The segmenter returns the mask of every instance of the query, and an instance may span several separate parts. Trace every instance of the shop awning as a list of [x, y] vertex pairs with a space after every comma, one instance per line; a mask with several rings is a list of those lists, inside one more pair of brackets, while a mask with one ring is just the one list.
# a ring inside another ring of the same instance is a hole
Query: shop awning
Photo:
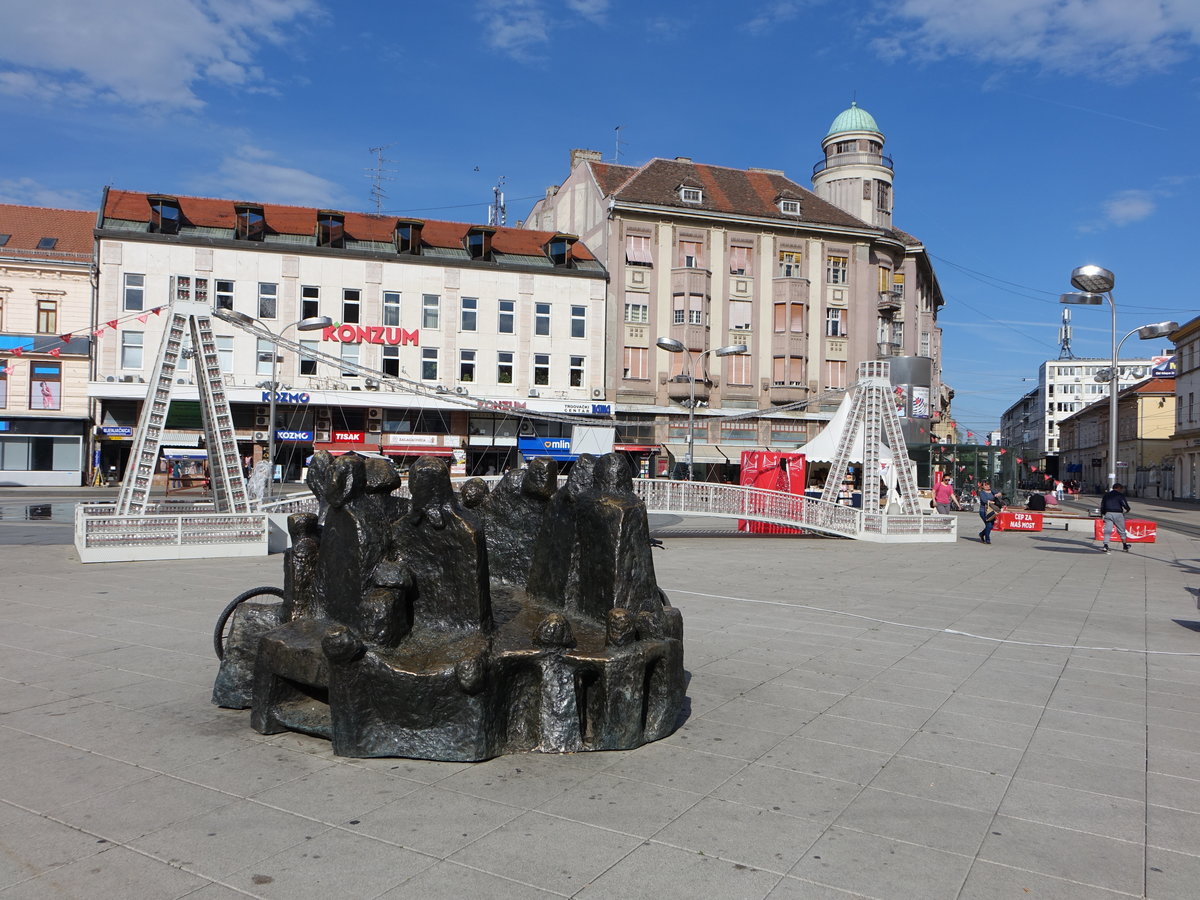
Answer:
[[652, 453], [656, 452], [660, 449], [658, 445], [654, 444], [647, 445], [643, 444], [628, 444], [614, 443], [613, 447], [613, 451], [639, 453]]
[[741, 445], [723, 444], [718, 448], [727, 456], [731, 463], [740, 464], [742, 451], [763, 452], [795, 452], [793, 451], [778, 451], [766, 446], [756, 445]]
[[364, 454], [371, 453], [378, 455], [379, 448], [377, 444], [340, 443], [334, 442], [320, 442], [313, 445], [314, 452], [324, 450], [334, 455], [338, 455], [349, 452], [356, 452]]
[[430, 456], [449, 457], [453, 455], [454, 448], [442, 446], [416, 445], [411, 446], [399, 445], [389, 445], [382, 447], [382, 454], [389, 456], [409, 456], [413, 457]]
[[[702, 443], [694, 443], [693, 462], [698, 463], [717, 464], [736, 463], [740, 457], [740, 453], [736, 458], [732, 459], [724, 453], [720, 447], [714, 444]], [[662, 445], [674, 458], [677, 463], [687, 461], [688, 446], [686, 442], [677, 443], [671, 442]]]

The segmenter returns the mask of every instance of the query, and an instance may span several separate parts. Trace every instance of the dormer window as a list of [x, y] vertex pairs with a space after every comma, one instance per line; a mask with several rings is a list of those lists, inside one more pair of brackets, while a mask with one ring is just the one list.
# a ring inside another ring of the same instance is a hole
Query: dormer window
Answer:
[[795, 199], [780, 199], [779, 204], [780, 212], [786, 215], [800, 215], [800, 201]]
[[472, 260], [490, 260], [492, 251], [492, 238], [496, 229], [476, 226], [470, 229], [464, 240], [464, 246]]
[[265, 221], [263, 207], [251, 204], [243, 204], [235, 207], [236, 217], [235, 240], [262, 241], [265, 233]]
[[317, 246], [335, 248], [343, 248], [345, 235], [344, 214], [334, 211], [322, 210], [317, 212]]
[[150, 233], [156, 233], [172, 235], [179, 233], [182, 215], [177, 198], [155, 195], [147, 198], [151, 208], [151, 215], [149, 229]]
[[570, 265], [572, 248], [578, 239], [574, 235], [556, 234], [545, 246], [546, 253], [556, 267], [566, 267]]
[[11, 234], [5, 233], [0, 234], [0, 247], [6, 246], [11, 237]]
[[43, 237], [39, 239], [35, 249], [42, 250], [51, 250], [55, 249], [58, 239], [55, 237]]
[[411, 254], [416, 255], [420, 253], [423, 222], [416, 220], [397, 220], [394, 237], [397, 254]]
[[679, 190], [679, 195], [682, 202], [700, 204], [703, 200], [703, 194], [701, 188], [689, 186], [681, 186]]

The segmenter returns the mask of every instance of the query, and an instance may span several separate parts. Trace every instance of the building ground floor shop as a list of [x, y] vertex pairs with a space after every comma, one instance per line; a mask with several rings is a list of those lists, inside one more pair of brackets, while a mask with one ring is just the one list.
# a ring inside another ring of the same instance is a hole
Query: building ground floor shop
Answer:
[[82, 417], [0, 417], [0, 486], [78, 486], [82, 483], [87, 465], [85, 454], [89, 444], [89, 421]]

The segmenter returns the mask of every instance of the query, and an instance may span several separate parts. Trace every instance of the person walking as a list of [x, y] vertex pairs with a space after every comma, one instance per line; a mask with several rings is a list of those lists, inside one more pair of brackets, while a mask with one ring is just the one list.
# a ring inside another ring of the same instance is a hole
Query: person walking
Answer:
[[1054, 485], [1054, 491], [1056, 499], [1059, 504], [1063, 502], [1065, 494], [1065, 486], [1063, 481], [1056, 479]]
[[978, 491], [979, 513], [983, 524], [983, 528], [979, 535], [980, 542], [991, 545], [991, 535], [998, 512], [998, 504], [997, 495], [992, 492], [990, 482], [986, 480], [980, 482]]
[[1103, 495], [1100, 508], [1102, 517], [1101, 526], [1102, 552], [1109, 553], [1108, 537], [1110, 524], [1115, 536], [1119, 535], [1125, 552], [1130, 551], [1125, 524], [1125, 514], [1131, 510], [1124, 494], [1124, 486], [1120, 483], [1114, 483], [1111, 489]]
[[933, 491], [933, 499], [937, 514], [942, 515], [949, 515], [952, 505], [957, 509], [957, 504], [955, 500], [953, 483], [947, 480], [943, 480], [936, 485]]

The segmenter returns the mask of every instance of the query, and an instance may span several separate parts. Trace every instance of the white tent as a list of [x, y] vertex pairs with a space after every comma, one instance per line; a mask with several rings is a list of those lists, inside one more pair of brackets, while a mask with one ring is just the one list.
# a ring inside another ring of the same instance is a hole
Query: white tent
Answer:
[[[805, 455], [806, 465], [813, 462], [834, 462], [838, 444], [847, 427], [857, 427], [849, 461], [861, 465], [865, 459], [864, 436], [865, 429], [860, 421], [856, 426], [848, 422], [854, 395], [847, 391], [833, 417], [820, 434], [794, 452]], [[892, 449], [881, 442], [878, 452], [880, 475], [889, 493], [889, 498], [895, 498], [897, 477]]]

